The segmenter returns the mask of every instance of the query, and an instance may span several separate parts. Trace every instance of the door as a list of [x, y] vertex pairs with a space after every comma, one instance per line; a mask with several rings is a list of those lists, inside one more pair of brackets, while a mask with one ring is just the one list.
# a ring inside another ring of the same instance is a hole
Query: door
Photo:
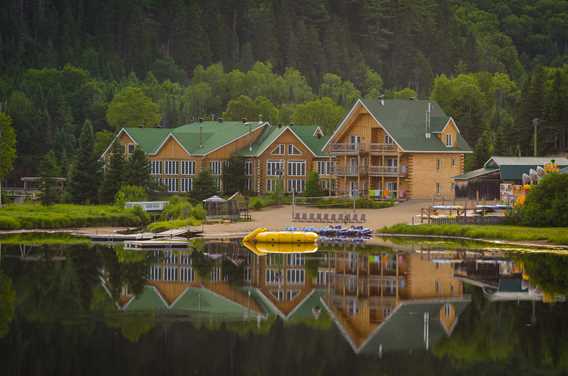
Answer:
[[352, 197], [357, 197], [358, 195], [358, 188], [357, 183], [356, 181], [352, 181], [350, 182], [349, 191], [349, 195]]
[[358, 175], [358, 162], [357, 158], [350, 158], [349, 164], [348, 169], [349, 167], [349, 175]]
[[393, 198], [397, 198], [397, 183], [395, 182], [387, 182], [386, 184], [386, 188], [389, 192], [389, 196]]

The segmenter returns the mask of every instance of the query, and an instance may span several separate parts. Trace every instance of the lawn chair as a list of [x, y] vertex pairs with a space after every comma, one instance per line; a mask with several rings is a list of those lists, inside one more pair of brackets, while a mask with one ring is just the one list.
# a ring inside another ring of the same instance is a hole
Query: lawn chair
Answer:
[[361, 214], [361, 216], [359, 222], [362, 223], [366, 223], [366, 214], [365, 213]]
[[330, 221], [329, 217], [329, 213], [324, 213], [323, 216], [322, 222], [329, 223]]
[[309, 213], [309, 220], [307, 221], [311, 222], [314, 222], [315, 220], [315, 215], [312, 211], [312, 213]]
[[296, 212], [293, 217], [293, 222], [299, 222], [301, 219], [301, 213], [297, 212]]
[[345, 223], [344, 222], [344, 215], [343, 213], [339, 213], [338, 215], [337, 222], [341, 224]]
[[305, 213], [302, 213], [301, 220], [301, 222], [307, 222], [308, 218], [307, 217], [307, 213], [303, 212]]
[[351, 223], [351, 219], [350, 214], [346, 214], [344, 217], [344, 223], [346, 224]]
[[354, 223], [359, 223], [359, 221], [358, 214], [353, 214], [352, 219], [351, 217], [351, 222]]
[[321, 223], [322, 221], [322, 213], [317, 213], [316, 218], [316, 222]]
[[332, 213], [330, 219], [330, 223], [336, 223], [337, 219], [336, 218], [336, 214], [334, 213]]

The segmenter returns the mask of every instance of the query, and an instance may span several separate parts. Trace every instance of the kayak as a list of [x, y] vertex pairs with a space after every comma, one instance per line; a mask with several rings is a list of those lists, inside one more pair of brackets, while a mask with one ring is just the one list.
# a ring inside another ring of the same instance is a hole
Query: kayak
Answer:
[[314, 232], [300, 231], [269, 231], [265, 228], [258, 228], [243, 238], [243, 242], [270, 243], [288, 243], [286, 244], [295, 243], [316, 243], [318, 239], [319, 235]]
[[318, 248], [317, 243], [257, 243], [249, 241], [243, 241], [243, 245], [252, 252], [258, 256], [264, 256], [268, 254], [279, 254], [302, 253], [313, 253], [317, 252]]

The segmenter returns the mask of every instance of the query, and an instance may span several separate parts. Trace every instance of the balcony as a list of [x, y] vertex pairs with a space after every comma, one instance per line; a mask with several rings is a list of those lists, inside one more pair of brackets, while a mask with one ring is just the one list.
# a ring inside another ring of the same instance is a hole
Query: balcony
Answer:
[[356, 167], [350, 166], [344, 167], [346, 166], [336, 166], [335, 171], [335, 175], [338, 176], [352, 176], [367, 175], [368, 167], [366, 166], [362, 166]]
[[371, 176], [375, 176], [398, 177], [407, 177], [407, 166], [404, 165], [399, 167], [395, 166], [368, 166], [368, 174]]
[[330, 153], [335, 155], [356, 154], [360, 153], [365, 152], [366, 149], [364, 144], [358, 143], [331, 143], [330, 146]]
[[369, 152], [373, 154], [397, 154], [397, 145], [395, 144], [375, 143], [371, 143], [369, 146]]

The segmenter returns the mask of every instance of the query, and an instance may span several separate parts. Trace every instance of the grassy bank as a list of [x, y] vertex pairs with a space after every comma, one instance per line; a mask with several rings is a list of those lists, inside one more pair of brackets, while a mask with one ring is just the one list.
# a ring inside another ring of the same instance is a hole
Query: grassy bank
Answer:
[[79, 205], [63, 204], [48, 206], [44, 206], [37, 204], [15, 204], [8, 205], [0, 209], [0, 230], [33, 229], [46, 229], [72, 227], [103, 226], [136, 226], [142, 224], [143, 219], [135, 210], [120, 208], [116, 206], [92, 205]]
[[188, 219], [182, 219], [170, 220], [155, 222], [149, 225], [148, 225], [147, 229], [152, 232], [161, 232], [183, 227], [190, 226], [196, 226], [201, 225], [201, 221], [194, 218], [190, 218]]
[[62, 246], [85, 245], [87, 246], [93, 243], [87, 238], [74, 236], [66, 234], [52, 234], [30, 233], [25, 234], [17, 234], [0, 236], [0, 244], [7, 245], [19, 245], [34, 246], [53, 245]]
[[506, 225], [417, 225], [415, 226], [403, 224], [380, 228], [378, 233], [403, 234], [426, 235], [455, 236], [486, 239], [493, 239], [519, 241], [547, 241], [553, 244], [568, 245], [568, 228], [564, 227], [554, 228], [542, 228]]

